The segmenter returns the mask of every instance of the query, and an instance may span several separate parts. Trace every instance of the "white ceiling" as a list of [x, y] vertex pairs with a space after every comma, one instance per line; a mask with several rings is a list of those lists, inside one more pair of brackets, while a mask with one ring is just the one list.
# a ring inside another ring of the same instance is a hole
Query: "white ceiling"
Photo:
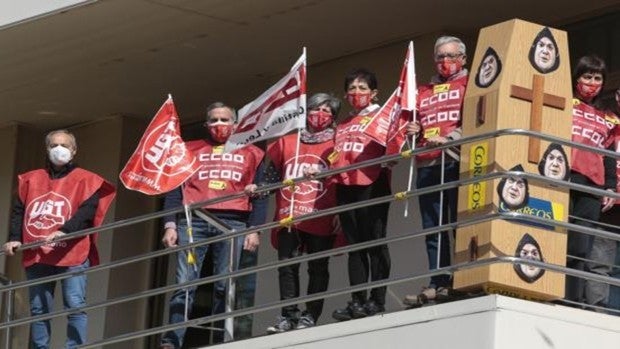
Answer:
[[207, 103], [220, 98], [240, 106], [257, 95], [292, 65], [305, 45], [308, 49], [308, 62], [310, 66], [390, 43], [433, 32], [474, 33], [481, 27], [515, 17], [554, 26], [620, 9], [620, 1], [604, 0], [591, 1], [563, 0], [534, 1], [442, 0], [427, 1], [407, 0], [101, 0], [90, 4], [0, 30], [0, 122], [15, 121], [36, 125], [40, 129], [63, 127], [115, 114], [130, 115], [150, 118], [171, 92], [185, 122], [200, 118]]

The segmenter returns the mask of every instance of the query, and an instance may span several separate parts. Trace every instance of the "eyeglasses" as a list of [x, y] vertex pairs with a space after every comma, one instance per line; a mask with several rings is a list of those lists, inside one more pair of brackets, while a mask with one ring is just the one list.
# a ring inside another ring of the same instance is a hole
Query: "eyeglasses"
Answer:
[[462, 53], [442, 53], [440, 54], [435, 55], [435, 60], [437, 61], [441, 61], [447, 58], [453, 61], [465, 55]]
[[231, 123], [232, 119], [231, 119], [227, 117], [212, 117], [203, 124], [205, 125], [217, 123]]

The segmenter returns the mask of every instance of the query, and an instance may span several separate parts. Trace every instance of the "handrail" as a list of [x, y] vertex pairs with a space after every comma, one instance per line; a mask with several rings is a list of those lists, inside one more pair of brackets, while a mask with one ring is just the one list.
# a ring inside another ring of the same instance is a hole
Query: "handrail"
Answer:
[[[383, 164], [436, 150], [442, 150], [452, 147], [506, 135], [515, 135], [532, 136], [536, 138], [589, 151], [618, 159], [620, 158], [620, 154], [612, 151], [597, 148], [566, 140], [558, 137], [552, 136], [529, 130], [511, 128], [494, 131], [473, 136], [466, 137], [433, 147], [421, 147], [396, 154], [384, 156], [337, 168], [324, 171], [314, 176], [317, 180], [336, 174], [370, 166]], [[73, 239], [99, 232], [111, 230], [165, 216], [183, 212], [184, 207], [178, 207], [138, 216], [102, 225], [98, 227], [88, 228], [62, 237], [54, 240], [56, 242]], [[246, 196], [243, 192], [228, 195], [195, 203], [189, 205], [189, 209], [194, 209]], [[257, 194], [268, 192], [289, 186], [293, 183], [307, 181], [308, 177], [298, 177], [284, 182], [260, 186], [257, 190]], [[47, 243], [41, 241], [21, 245], [17, 251], [39, 247]], [[566, 184], [564, 181], [547, 178], [546, 181], [557, 184]], [[6, 253], [0, 249], [0, 256]], [[606, 195], [616, 197], [620, 196]]]
[[[602, 231], [596, 229], [524, 214], [517, 212], [500, 212], [481, 215], [460, 221], [441, 225], [422, 230], [417, 233], [408, 233], [369, 241], [349, 246], [346, 246], [283, 260], [266, 263], [260, 266], [251, 267], [229, 273], [225, 273], [197, 279], [183, 283], [166, 286], [137, 293], [133, 295], [121, 297], [81, 307], [51, 312], [47, 314], [24, 318], [14, 321], [9, 324], [0, 324], [0, 329], [22, 325], [37, 321], [48, 319], [78, 311], [85, 311], [126, 302], [146, 297], [153, 296], [180, 289], [207, 284], [226, 279], [234, 278], [280, 267], [363, 249], [425, 236], [449, 229], [454, 229], [497, 219], [501, 219], [513, 221], [528, 221], [534, 223], [540, 223], [583, 232], [591, 235], [604, 237], [620, 241], [618, 234]], [[233, 238], [242, 234], [242, 232], [226, 235], [227, 239]], [[620, 286], [620, 280], [615, 279], [618, 286]], [[208, 240], [215, 240], [210, 238], [202, 242], [203, 244]], [[218, 241], [223, 240], [218, 236]]]
[[[195, 286], [240, 276], [252, 274], [261, 271], [366, 248], [423, 236], [450, 229], [496, 219], [527, 221], [560, 227], [620, 242], [620, 235], [599, 229], [512, 212], [481, 214], [472, 218], [421, 230], [414, 234], [409, 233], [371, 241], [280, 261], [271, 262], [263, 265], [195, 280], [180, 284], [166, 286], [96, 303], [73, 309], [57, 311], [34, 317], [24, 318], [0, 324], [0, 329], [10, 328], [35, 321], [51, 318], [81, 310], [85, 311], [161, 294], [186, 287]], [[522, 171], [503, 171], [497, 170], [491, 173], [404, 192], [331, 208], [295, 217], [293, 223], [337, 213], [365, 206], [370, 206], [402, 199], [407, 199], [429, 193], [499, 178], [512, 177], [526, 178], [552, 185], [620, 199], [620, 194]], [[388, 163], [420, 154], [507, 135], [516, 135], [534, 137], [544, 140], [590, 151], [618, 159], [620, 154], [572, 142], [560, 138], [522, 129], [504, 129], [451, 141], [440, 146], [419, 148], [358, 163], [348, 166], [326, 171], [316, 175], [311, 179], [321, 179], [335, 174], [365, 167]], [[67, 278], [72, 276], [105, 270], [169, 254], [186, 249], [205, 245], [245, 235], [250, 233], [282, 226], [279, 222], [270, 222], [261, 225], [199, 241], [192, 244], [150, 252], [99, 265], [83, 271], [59, 274], [54, 276], [14, 283], [0, 287], [0, 292], [9, 291], [41, 283]], [[56, 240], [54, 242], [73, 239], [97, 232], [107, 231], [176, 213], [182, 212], [184, 208], [180, 207], [142, 215], [106, 224], [96, 228], [85, 229]], [[149, 334], [159, 333], [167, 330], [191, 326], [194, 321], [204, 319], [208, 322], [268, 309], [259, 306], [193, 320], [179, 324], [162, 326], [151, 330], [163, 329]], [[562, 273], [620, 286], [620, 280], [563, 267]], [[278, 183], [260, 186], [256, 192], [260, 194], [273, 191], [309, 179], [304, 176]], [[285, 301], [275, 302], [273, 308], [304, 301], [329, 297], [332, 291], [321, 293]], [[132, 333], [130, 338], [117, 340], [127, 335], [116, 336], [104, 341], [89, 343], [83, 348], [91, 348], [102, 343], [109, 344], [140, 337], [149, 329]], [[191, 204], [192, 209], [245, 196], [243, 192]], [[387, 279], [341, 290], [336, 295], [381, 286], [387, 282], [400, 279]], [[483, 260], [488, 263], [509, 261], [500, 258], [512, 258], [511, 263], [527, 264], [542, 267], [541, 263], [509, 256]], [[453, 272], [458, 265], [438, 269], [415, 277], [420, 278]], [[20, 250], [34, 248], [44, 245], [44, 241], [21, 245]], [[0, 256], [5, 253], [0, 250]], [[553, 267], [546, 266], [553, 271]]]
[[[296, 216], [293, 222], [298, 222], [342, 212], [360, 207], [371, 206], [400, 199], [414, 197], [446, 189], [455, 188], [460, 186], [509, 176], [526, 178], [565, 186], [569, 188], [599, 195], [604, 195], [620, 199], [620, 194], [569, 182], [551, 179], [545, 176], [519, 171], [497, 171], [479, 176], [468, 178], [428, 187], [400, 193], [396, 199], [397, 194], [384, 196], [350, 204], [338, 206], [307, 214]], [[13, 283], [10, 287], [0, 287], [0, 291], [25, 287], [47, 282], [65, 279], [77, 275], [92, 273], [150, 259], [190, 248], [197, 247], [234, 238], [252, 233], [279, 227], [281, 226], [280, 222], [273, 221], [228, 234], [220, 235], [185, 245], [145, 253], [141, 255], [129, 257], [112, 262], [104, 263], [84, 270], [67, 272], [45, 277]], [[614, 240], [619, 239], [617, 234], [575, 225], [569, 229], [585, 232], [592, 235]], [[549, 220], [543, 219], [542, 223], [550, 224]], [[503, 214], [510, 214], [514, 212], [506, 212]]]

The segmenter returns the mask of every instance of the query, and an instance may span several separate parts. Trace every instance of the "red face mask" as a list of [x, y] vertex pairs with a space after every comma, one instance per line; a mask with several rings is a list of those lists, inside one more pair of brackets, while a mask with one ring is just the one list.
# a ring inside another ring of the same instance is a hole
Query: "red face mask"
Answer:
[[463, 66], [462, 62], [460, 60], [452, 61], [443, 60], [441, 61], [436, 62], [436, 68], [439, 74], [444, 78], [448, 78], [457, 73], [461, 71]]
[[585, 100], [590, 100], [597, 96], [601, 90], [602, 86], [602, 84], [591, 84], [578, 81], [576, 87], [578, 94]]
[[347, 100], [355, 110], [361, 110], [367, 107], [370, 103], [371, 99], [370, 92], [366, 93], [347, 93]]
[[324, 130], [331, 124], [333, 120], [332, 118], [332, 114], [319, 110], [314, 111], [310, 111], [307, 118], [307, 123], [315, 132], [319, 132]]
[[224, 123], [216, 123], [211, 125], [208, 125], [208, 129], [211, 137], [215, 142], [221, 143], [225, 143], [231, 134], [232, 133], [233, 125]]

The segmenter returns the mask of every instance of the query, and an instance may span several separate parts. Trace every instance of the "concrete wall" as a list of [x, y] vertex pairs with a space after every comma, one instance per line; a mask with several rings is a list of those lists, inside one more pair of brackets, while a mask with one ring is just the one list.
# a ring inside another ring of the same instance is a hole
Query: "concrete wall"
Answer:
[[228, 349], [251, 348], [255, 349], [272, 348], [337, 349], [344, 348], [369, 349], [379, 348], [490, 349], [551, 348], [572, 349], [593, 348], [608, 349], [617, 348], [620, 340], [620, 322], [613, 316], [563, 306], [546, 304], [493, 295], [404, 311], [280, 334], [255, 338], [223, 345], [217, 348]]

